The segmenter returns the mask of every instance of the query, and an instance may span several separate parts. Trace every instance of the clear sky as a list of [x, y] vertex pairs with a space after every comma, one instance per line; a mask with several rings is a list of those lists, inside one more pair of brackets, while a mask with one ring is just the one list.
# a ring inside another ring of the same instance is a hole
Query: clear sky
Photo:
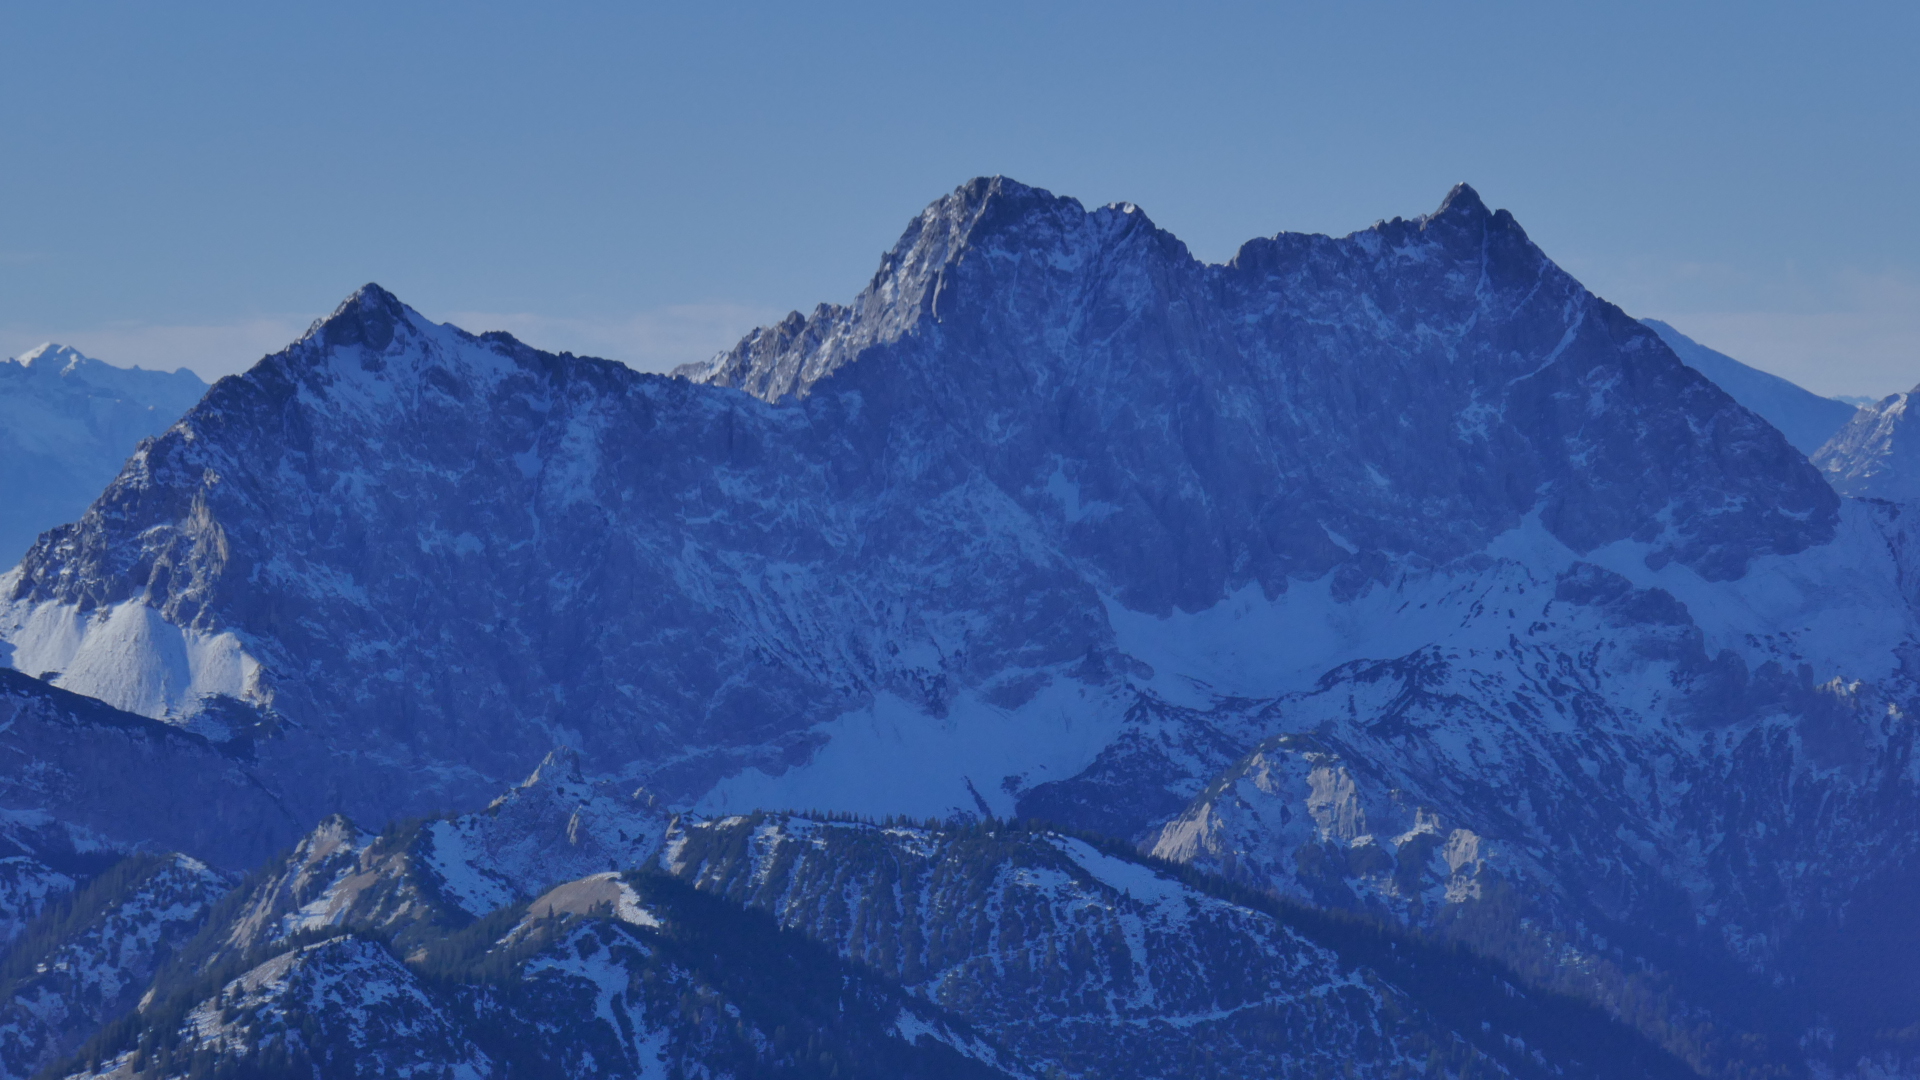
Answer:
[[0, 355], [56, 338], [115, 362], [229, 373], [280, 347], [362, 282], [376, 280], [431, 317], [656, 369], [709, 355], [761, 320], [856, 294], [912, 214], [972, 175], [1001, 173], [1094, 203], [1133, 201], [1207, 260], [1224, 260], [1247, 238], [1287, 230], [1347, 233], [1380, 218], [1425, 213], [1464, 178], [1600, 295], [1825, 394], [1879, 394], [1920, 383], [1920, 3], [1591, 3], [939, 4], [39, 3], [0, 1]]

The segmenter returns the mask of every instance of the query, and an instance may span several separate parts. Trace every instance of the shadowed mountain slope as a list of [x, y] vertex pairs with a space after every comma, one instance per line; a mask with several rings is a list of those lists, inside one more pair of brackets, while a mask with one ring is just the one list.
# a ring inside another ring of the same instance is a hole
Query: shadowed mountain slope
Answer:
[[1701, 372], [1750, 410], [1778, 428], [1799, 451], [1811, 457], [1854, 417], [1857, 408], [1842, 401], [1818, 396], [1785, 379], [1751, 367], [1691, 339], [1667, 323], [1645, 318], [1642, 323], [1653, 329], [1684, 363]]

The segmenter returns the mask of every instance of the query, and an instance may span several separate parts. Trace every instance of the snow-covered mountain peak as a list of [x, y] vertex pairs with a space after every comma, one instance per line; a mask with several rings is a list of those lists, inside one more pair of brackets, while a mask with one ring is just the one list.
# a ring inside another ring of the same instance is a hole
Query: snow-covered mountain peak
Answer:
[[[1000, 178], [972, 181], [916, 217], [862, 295], [759, 331], [714, 363], [672, 380], [432, 323], [373, 286], [146, 444], [97, 504], [0, 580], [0, 648], [22, 688], [55, 684], [176, 725], [120, 723], [87, 738], [109, 767], [71, 773], [123, 782], [129, 730], [232, 757], [299, 822], [339, 809], [371, 828], [397, 817], [469, 809], [371, 838], [336, 817], [316, 831], [259, 924], [290, 930], [429, 902], [465, 921], [651, 859], [678, 810], [668, 869], [727, 863], [742, 896], [846, 898], [842, 871], [907, 861], [832, 859], [786, 885], [752, 867], [812, 858], [824, 828], [766, 830], [765, 807], [970, 818], [966, 847], [1036, 818], [1140, 842], [1263, 890], [1436, 928], [1468, 913], [1515, 963], [1666, 975], [1707, 948], [1782, 986], [1826, 972], [1795, 960], [1809, 912], [1838, 910], [1882, 869], [1915, 863], [1914, 527], [1896, 506], [1843, 501], [1784, 436], [1550, 261], [1513, 221], [1461, 187], [1436, 212], [1338, 237], [1282, 233], [1208, 266], [1133, 209], [1083, 205]], [[1092, 894], [1126, 903], [1131, 926], [1236, 950], [1163, 875], [1050, 839], [1043, 860], [975, 866], [967, 896], [1033, 882], [1054, 898], [1027, 910], [1065, 927]], [[931, 850], [933, 830], [860, 826], [857, 849]], [[1168, 1008], [1122, 966], [1086, 986], [1124, 989], [1145, 1021]], [[1875, 995], [1867, 984], [1814, 999], [1803, 1027]], [[859, 926], [891, 926], [905, 909], [890, 879]], [[1646, 946], [1608, 943], [1587, 927], [1650, 926]], [[1586, 982], [1572, 990], [1621, 1002], [1653, 985]], [[925, 936], [884, 946], [893, 958], [928, 957]], [[1873, 1015], [1855, 1028], [1896, 1031], [1911, 1018]], [[228, 834], [260, 814], [208, 814]], [[1192, 1016], [1220, 1009], [1208, 977]]]
[[504, 331], [477, 336], [449, 325], [435, 323], [377, 284], [369, 283], [352, 293], [331, 315], [315, 322], [301, 338], [286, 349], [263, 359], [239, 378], [241, 384], [218, 393], [208, 400], [264, 395], [275, 400], [290, 392], [324, 404], [331, 412], [390, 417], [395, 406], [403, 410], [429, 407], [431, 401], [470, 401], [516, 371], [530, 350]]
[[1430, 222], [1450, 219], [1457, 220], [1476, 220], [1490, 217], [1491, 213], [1477, 191], [1469, 183], [1461, 182], [1451, 188], [1437, 209], [1423, 220]]
[[[422, 348], [448, 337], [447, 329], [431, 322], [379, 285], [369, 282], [347, 297], [330, 315], [316, 321], [300, 339], [283, 352], [266, 358], [245, 376], [251, 378], [264, 369], [280, 366], [295, 379], [304, 379], [321, 370], [343, 375], [357, 370], [379, 377], [386, 372], [382, 356], [416, 354], [437, 350]], [[454, 330], [451, 337], [464, 338], [468, 336]]]
[[56, 379], [136, 398], [159, 394], [173, 400], [186, 393], [195, 396], [204, 391], [206, 384], [185, 367], [171, 372], [134, 366], [123, 367], [89, 356], [74, 347], [48, 341], [36, 347], [7, 365], [37, 381]]
[[143, 371], [139, 367], [122, 368], [86, 355], [74, 347], [48, 341], [21, 355], [15, 362], [38, 379], [72, 379], [91, 384], [112, 380], [115, 373], [136, 372], [149, 377], [165, 373]]
[[[768, 401], [807, 394], [818, 383], [870, 348], [888, 345], [932, 325], [944, 325], [957, 309], [998, 302], [1006, 273], [980, 270], [982, 264], [1023, 268], [1034, 289], [1019, 307], [1038, 307], [1071, 300], [1039, 285], [1050, 277], [1098, 275], [1141, 278], [1132, 289], [1138, 304], [1182, 276], [1234, 287], [1231, 279], [1277, 249], [1292, 255], [1303, 242], [1327, 241], [1376, 257], [1405, 261], [1474, 262], [1505, 254], [1517, 273], [1544, 270], [1565, 278], [1530, 242], [1510, 213], [1490, 211], [1471, 185], [1456, 184], [1433, 213], [1409, 220], [1398, 218], [1340, 240], [1286, 233], [1252, 241], [1226, 266], [1208, 266], [1195, 259], [1181, 240], [1156, 226], [1136, 204], [1120, 202], [1090, 210], [1078, 201], [998, 175], [973, 179], [930, 205], [910, 223], [862, 293], [849, 305], [820, 305], [808, 316], [796, 311], [775, 326], [757, 330], [730, 351], [673, 372], [692, 381], [737, 387]], [[977, 276], [990, 294], [970, 299], [965, 283]], [[1493, 233], [1503, 234], [1499, 245], [1485, 243]]]
[[23, 366], [38, 372], [49, 372], [65, 374], [83, 365], [101, 363], [68, 346], [48, 341], [20, 356], [17, 361]]
[[343, 301], [330, 316], [315, 322], [303, 339], [335, 348], [359, 344], [377, 353], [390, 346], [397, 329], [419, 317], [394, 295], [374, 282], [362, 286]]
[[1003, 243], [1026, 247], [1046, 237], [1049, 230], [1072, 232], [1089, 220], [1107, 222], [1122, 218], [1129, 219], [1133, 227], [1153, 225], [1137, 205], [1121, 201], [1089, 211], [1079, 200], [1001, 176], [975, 178], [929, 206], [883, 262], [876, 284], [904, 251], [932, 239], [949, 262], [959, 261], [969, 249]]
[[1038, 270], [1090, 269], [1124, 249], [1129, 238], [1198, 267], [1180, 240], [1159, 229], [1133, 204], [1115, 204], [1089, 211], [1077, 200], [998, 176], [975, 178], [929, 206], [909, 224], [864, 291], [849, 306], [821, 305], [808, 317], [796, 311], [776, 326], [755, 331], [733, 349], [707, 362], [678, 368], [673, 374], [696, 382], [737, 387], [769, 401], [806, 396], [815, 384], [870, 348], [888, 345], [940, 321], [964, 300], [955, 292], [963, 278], [958, 269], [970, 261], [1033, 266]]
[[1419, 217], [1382, 222], [1338, 240], [1382, 257], [1406, 262], [1453, 266], [1462, 271], [1472, 269], [1479, 280], [1465, 283], [1478, 290], [1495, 283], [1502, 272], [1569, 282], [1573, 281], [1536, 246], [1510, 212], [1490, 209], [1472, 187], [1462, 182], [1450, 190], [1435, 210]]

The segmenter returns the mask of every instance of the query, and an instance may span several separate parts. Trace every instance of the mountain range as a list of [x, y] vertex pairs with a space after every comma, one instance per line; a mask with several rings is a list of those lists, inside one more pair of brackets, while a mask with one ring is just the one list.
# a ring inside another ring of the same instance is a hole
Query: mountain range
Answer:
[[43, 534], [0, 584], [0, 747], [14, 765], [0, 781], [0, 911], [10, 912], [0, 1056], [6, 1075], [414, 1075], [1289, 1075], [1896, 1076], [1920, 1073], [1920, 942], [1902, 927], [1917, 885], [1913, 546], [1903, 504], [1840, 495], [1800, 445], [1852, 414], [1756, 380], [1717, 386], [1687, 342], [1592, 295], [1463, 184], [1432, 213], [1337, 238], [1281, 233], [1208, 265], [1126, 203], [1096, 209], [1000, 177], [971, 181], [915, 218], [859, 297], [762, 328], [716, 359], [663, 377], [434, 323], [371, 284], [290, 347], [216, 386], [134, 455], [82, 516]]
[[185, 368], [170, 373], [112, 366], [65, 346], [48, 343], [14, 360], [0, 361], [0, 501], [9, 509], [0, 519], [0, 562], [19, 558], [44, 530], [76, 519], [118, 473], [141, 439], [161, 434], [205, 393], [207, 385]]

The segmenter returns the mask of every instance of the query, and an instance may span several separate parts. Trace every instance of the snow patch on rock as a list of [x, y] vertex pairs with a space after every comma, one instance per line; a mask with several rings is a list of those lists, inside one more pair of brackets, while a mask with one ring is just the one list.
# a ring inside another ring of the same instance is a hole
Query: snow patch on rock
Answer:
[[0, 605], [0, 632], [13, 646], [8, 665], [30, 675], [50, 678], [53, 685], [98, 699], [123, 710], [159, 720], [183, 723], [210, 699], [223, 696], [250, 702], [264, 702], [260, 663], [249, 654], [237, 636], [229, 632], [211, 633], [176, 626], [143, 600], [134, 599], [86, 614], [71, 604], [54, 601]]
[[1126, 706], [1112, 691], [1058, 678], [1021, 706], [1010, 709], [994, 706], [972, 693], [960, 693], [943, 716], [935, 716], [894, 694], [880, 693], [870, 705], [850, 712], [816, 729], [827, 741], [807, 762], [774, 775], [757, 766], [722, 780], [693, 807], [698, 813], [716, 815], [763, 808], [837, 811], [876, 817], [901, 813], [930, 819], [957, 813], [1012, 817], [1016, 800], [1004, 783], [1009, 777], [1068, 778], [1083, 770], [1112, 739]]

